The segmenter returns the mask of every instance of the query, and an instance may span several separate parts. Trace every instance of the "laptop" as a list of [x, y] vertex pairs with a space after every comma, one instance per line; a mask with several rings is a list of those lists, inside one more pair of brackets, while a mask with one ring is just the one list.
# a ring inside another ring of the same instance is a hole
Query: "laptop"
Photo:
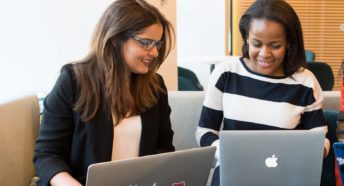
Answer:
[[194, 186], [206, 186], [214, 158], [216, 147], [203, 147], [201, 148], [196, 148], [161, 154], [146, 156], [124, 160], [122, 160], [93, 164], [89, 166], [86, 182], [86, 186]]
[[238, 130], [234, 131], [220, 131], [220, 184], [223, 186], [276, 186], [320, 186], [323, 157], [325, 133], [323, 131], [307, 130], [259, 130], [241, 131]]

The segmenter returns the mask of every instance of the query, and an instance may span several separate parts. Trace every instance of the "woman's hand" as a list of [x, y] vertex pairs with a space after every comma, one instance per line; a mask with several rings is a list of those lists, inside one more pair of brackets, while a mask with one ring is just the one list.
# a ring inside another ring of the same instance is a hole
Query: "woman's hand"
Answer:
[[82, 184], [81, 184], [68, 173], [66, 172], [61, 172], [57, 174], [50, 180], [50, 184], [53, 186], [82, 186]]
[[327, 157], [328, 153], [327, 154], [327, 150], [324, 146], [323, 159], [325, 159]]

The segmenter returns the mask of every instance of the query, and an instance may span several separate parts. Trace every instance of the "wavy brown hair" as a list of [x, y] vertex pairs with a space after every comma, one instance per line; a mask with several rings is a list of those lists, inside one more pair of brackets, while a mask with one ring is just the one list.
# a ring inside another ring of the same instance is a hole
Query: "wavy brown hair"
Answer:
[[284, 0], [257, 0], [246, 11], [241, 18], [239, 23], [239, 27], [243, 41], [242, 52], [244, 58], [249, 58], [249, 49], [247, 39], [249, 35], [250, 25], [252, 19], [267, 19], [278, 23], [283, 25], [287, 40], [289, 46], [283, 62], [283, 66], [284, 72], [286, 76], [290, 76], [297, 71], [302, 67], [306, 67], [305, 49], [304, 46], [303, 33], [300, 21], [296, 13], [292, 7]]
[[[91, 44], [91, 48], [89, 53], [86, 58], [74, 64], [74, 69], [79, 90], [79, 97], [73, 109], [80, 112], [82, 121], [89, 121], [95, 116], [100, 109], [105, 104], [109, 110], [116, 118], [116, 123], [126, 117], [139, 114], [156, 103], [160, 93], [167, 93], [161, 85], [159, 78], [156, 72], [167, 56], [172, 48], [174, 36], [174, 31], [170, 22], [160, 13], [158, 9], [143, 0], [116, 0], [104, 12], [96, 27]], [[134, 74], [129, 78], [127, 74], [128, 70], [125, 64], [122, 54], [123, 44], [128, 41], [130, 35], [139, 33], [147, 27], [155, 24], [160, 24], [163, 28], [163, 33], [162, 37], [163, 45], [159, 50], [159, 54], [150, 66], [147, 74]]]

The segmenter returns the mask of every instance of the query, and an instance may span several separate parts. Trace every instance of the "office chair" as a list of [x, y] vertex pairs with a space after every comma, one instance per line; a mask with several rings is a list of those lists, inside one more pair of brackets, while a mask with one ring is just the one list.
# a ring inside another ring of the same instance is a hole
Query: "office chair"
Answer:
[[326, 63], [322, 62], [310, 62], [312, 63], [307, 63], [307, 69], [308, 69], [314, 74], [318, 81], [323, 91], [331, 91], [334, 85], [334, 77], [333, 72], [331, 68], [331, 66]]
[[203, 88], [194, 72], [193, 72], [190, 70], [182, 67], [178, 67], [178, 90], [185, 91], [203, 91]]

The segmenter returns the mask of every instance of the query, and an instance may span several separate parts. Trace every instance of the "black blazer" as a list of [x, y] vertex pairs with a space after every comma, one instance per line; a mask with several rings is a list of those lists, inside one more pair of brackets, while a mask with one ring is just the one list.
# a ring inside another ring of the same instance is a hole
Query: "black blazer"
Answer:
[[[108, 161], [111, 161], [113, 138], [113, 124], [111, 115], [105, 103], [92, 120], [88, 122], [82, 122], [80, 119], [80, 113], [72, 110], [73, 105], [77, 99], [77, 86], [75, 76], [73, 69], [73, 65], [69, 64], [64, 66], [58, 79], [54, 87], [44, 100], [44, 107], [42, 120], [38, 137], [36, 143], [34, 158], [36, 173], [39, 178], [38, 185], [49, 185], [50, 179], [56, 174], [63, 171], [68, 172], [81, 183], [85, 184], [87, 169], [90, 164]], [[169, 106], [167, 94], [161, 93], [157, 104], [140, 114], [142, 123], [142, 130], [139, 153], [140, 156], [172, 151], [176, 150], [172, 143], [173, 133], [170, 120], [170, 114], [171, 110]], [[166, 91], [165, 83], [159, 74], [161, 85]]]

